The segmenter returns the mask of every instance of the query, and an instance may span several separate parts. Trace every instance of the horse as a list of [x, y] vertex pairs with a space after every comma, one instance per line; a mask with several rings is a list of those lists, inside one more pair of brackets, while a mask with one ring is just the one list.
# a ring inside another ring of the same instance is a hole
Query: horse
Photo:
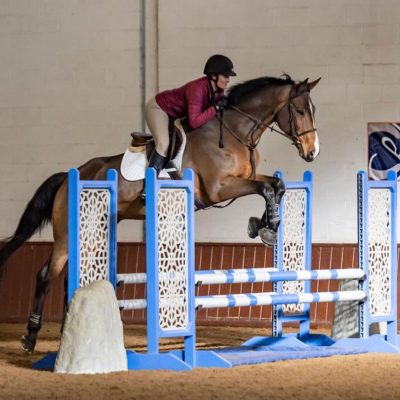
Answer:
[[[292, 80], [287, 74], [281, 77], [262, 77], [246, 81], [233, 86], [227, 95], [227, 105], [224, 111], [199, 128], [187, 133], [187, 141], [182, 162], [184, 168], [192, 168], [195, 176], [195, 193], [197, 208], [205, 208], [233, 199], [257, 193], [264, 198], [266, 206], [261, 218], [253, 217], [249, 218], [248, 235], [253, 238], [259, 235], [264, 242], [270, 245], [274, 242], [279, 224], [278, 207], [285, 190], [284, 183], [276, 177], [256, 174], [256, 167], [259, 161], [257, 146], [262, 135], [268, 128], [285, 136], [297, 149], [299, 156], [309, 163], [319, 154], [319, 142], [314, 118], [315, 110], [310, 94], [321, 78], [312, 82]], [[13, 235], [6, 239], [0, 251], [0, 274], [9, 257], [30, 237], [48, 223], [52, 222], [54, 241], [51, 256], [37, 274], [34, 304], [28, 322], [26, 335], [21, 338], [22, 349], [28, 353], [33, 353], [41, 326], [45, 297], [51, 283], [62, 271], [68, 260], [68, 203], [67, 199], [68, 181], [66, 172], [60, 172], [52, 175], [41, 184], [27, 205]], [[81, 180], [92, 180], [105, 179], [107, 169], [113, 168], [119, 171], [118, 188], [118, 221], [125, 219], [145, 219], [145, 204], [141, 195], [144, 189], [144, 181], [127, 181], [121, 176], [120, 167], [123, 154], [94, 158], [79, 167]], [[280, 129], [273, 128], [275, 122]]]

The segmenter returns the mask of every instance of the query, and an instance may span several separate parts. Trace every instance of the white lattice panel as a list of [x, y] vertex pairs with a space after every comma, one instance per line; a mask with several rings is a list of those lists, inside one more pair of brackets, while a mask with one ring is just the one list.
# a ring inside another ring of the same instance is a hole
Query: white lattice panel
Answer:
[[170, 330], [186, 328], [188, 323], [188, 294], [187, 289], [188, 273], [187, 210], [187, 194], [185, 189], [161, 189], [158, 193], [158, 251], [159, 263], [158, 267], [159, 279], [159, 319], [160, 327], [165, 330]]
[[[305, 270], [305, 251], [306, 219], [306, 203], [307, 195], [305, 190], [298, 189], [287, 190], [284, 196], [283, 225], [283, 271], [300, 271]], [[283, 281], [283, 294], [296, 294], [303, 293], [305, 288], [305, 281]], [[304, 304], [291, 304], [282, 306], [285, 313], [296, 313], [303, 312], [304, 308]]]
[[110, 192], [106, 189], [83, 189], [80, 194], [80, 270], [80, 287], [84, 286], [98, 280], [107, 280], [109, 275], [109, 246], [110, 224]]
[[369, 276], [369, 309], [372, 316], [380, 316], [390, 314], [391, 308], [391, 293], [390, 289], [391, 271], [391, 238], [390, 209], [391, 195], [389, 189], [370, 189], [368, 195], [368, 250]]

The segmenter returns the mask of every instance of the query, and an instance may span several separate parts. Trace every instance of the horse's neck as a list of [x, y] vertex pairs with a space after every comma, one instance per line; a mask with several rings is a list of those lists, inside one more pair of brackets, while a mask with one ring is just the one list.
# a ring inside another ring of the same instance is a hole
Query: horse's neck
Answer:
[[268, 88], [260, 92], [254, 97], [238, 103], [237, 107], [226, 114], [226, 119], [237, 132], [246, 135], [255, 123], [262, 124], [263, 126], [270, 125], [273, 121], [277, 112], [281, 107], [282, 103], [286, 102], [291, 90], [291, 85]]

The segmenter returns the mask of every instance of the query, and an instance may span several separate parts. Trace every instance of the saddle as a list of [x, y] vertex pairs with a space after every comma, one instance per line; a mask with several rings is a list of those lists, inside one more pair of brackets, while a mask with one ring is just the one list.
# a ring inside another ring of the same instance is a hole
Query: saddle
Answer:
[[[186, 138], [184, 137], [190, 130], [189, 126], [186, 119], [178, 119], [176, 120], [170, 120], [168, 130], [169, 128], [169, 147], [167, 155], [167, 163], [177, 158], [178, 154], [180, 151], [183, 143], [186, 143]], [[155, 145], [153, 136], [150, 134], [142, 132], [131, 132], [131, 147], [135, 148], [140, 147], [146, 146], [146, 152], [148, 159], [151, 154], [153, 150]]]

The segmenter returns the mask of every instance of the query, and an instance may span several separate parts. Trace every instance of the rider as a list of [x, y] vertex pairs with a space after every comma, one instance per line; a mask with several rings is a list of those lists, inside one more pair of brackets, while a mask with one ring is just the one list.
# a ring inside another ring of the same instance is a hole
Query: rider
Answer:
[[232, 61], [224, 55], [217, 54], [210, 57], [205, 64], [204, 71], [205, 76], [187, 83], [183, 86], [176, 89], [168, 90], [159, 93], [148, 101], [145, 112], [145, 116], [147, 124], [154, 138], [155, 144], [155, 149], [152, 154], [149, 161], [149, 167], [155, 168], [158, 175], [163, 168], [165, 164], [169, 143], [169, 119], [174, 120], [180, 118], [187, 117], [190, 128], [195, 129], [203, 125], [214, 117], [219, 110], [226, 106], [226, 99], [224, 96], [224, 90], [228, 87], [231, 76], [236, 76], [233, 67]]

